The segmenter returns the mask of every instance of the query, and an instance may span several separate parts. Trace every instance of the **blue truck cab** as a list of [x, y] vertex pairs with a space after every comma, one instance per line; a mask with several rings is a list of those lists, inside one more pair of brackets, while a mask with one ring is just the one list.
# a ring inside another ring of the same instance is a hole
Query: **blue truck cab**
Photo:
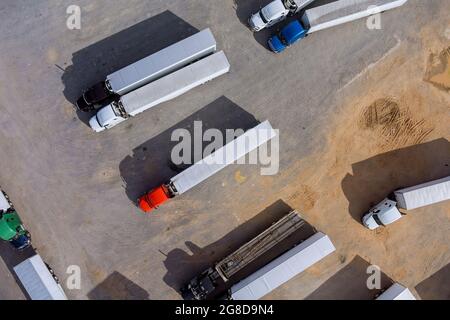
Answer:
[[281, 31], [269, 38], [268, 43], [269, 48], [275, 53], [279, 53], [285, 50], [289, 46], [293, 44], [303, 38], [307, 35], [308, 30], [304, 28], [301, 22], [297, 20], [295, 20], [283, 27]]

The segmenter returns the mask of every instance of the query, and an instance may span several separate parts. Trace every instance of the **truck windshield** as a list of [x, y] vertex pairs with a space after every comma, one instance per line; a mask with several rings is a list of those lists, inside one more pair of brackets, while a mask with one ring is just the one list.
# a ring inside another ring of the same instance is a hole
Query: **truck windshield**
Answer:
[[381, 226], [383, 226], [383, 224], [379, 218], [377, 214], [373, 214], [373, 217], [377, 224]]
[[263, 10], [260, 11], [260, 16], [264, 23], [267, 24], [269, 21], [268, 20], [264, 15]]

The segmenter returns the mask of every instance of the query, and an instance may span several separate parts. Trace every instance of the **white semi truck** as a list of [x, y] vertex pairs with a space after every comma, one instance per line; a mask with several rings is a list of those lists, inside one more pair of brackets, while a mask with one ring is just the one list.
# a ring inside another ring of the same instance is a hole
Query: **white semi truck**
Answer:
[[298, 12], [305, 7], [315, 0], [274, 0], [254, 14], [252, 14], [248, 21], [248, 23], [252, 31], [259, 31], [263, 29], [271, 26], [285, 19], [290, 14], [294, 14]]
[[450, 200], [450, 176], [444, 178], [418, 185], [398, 190], [393, 193], [393, 195], [387, 198], [369, 210], [369, 212], [364, 215], [362, 221], [365, 226], [372, 230], [385, 226], [398, 220], [403, 216], [398, 209], [411, 210], [440, 202]]
[[224, 74], [230, 70], [230, 65], [223, 51], [220, 51], [195, 62], [148, 84], [125, 95], [113, 102], [98, 110], [97, 114], [90, 119], [89, 123], [92, 129], [96, 132], [100, 132], [115, 126], [129, 118], [136, 115], [157, 105], [175, 98], [185, 93], [190, 90]]
[[186, 192], [244, 156], [256, 149], [276, 136], [276, 132], [268, 121], [265, 121], [246, 132], [196, 163], [169, 180], [168, 182], [153, 189], [138, 200], [140, 208], [145, 212], [149, 212], [157, 208], [171, 198]]
[[300, 20], [295, 20], [291, 22], [275, 34], [269, 38], [268, 43], [269, 48], [274, 52], [278, 53], [283, 51], [288, 47], [301, 40], [311, 33], [336, 26], [349, 22], [368, 17], [372, 15], [396, 8], [405, 4], [408, 0], [338, 0], [333, 2], [306, 10]]
[[57, 278], [54, 273], [38, 254], [37, 254], [32, 257], [22, 262], [13, 268], [17, 276], [25, 289], [32, 300], [68, 300]]
[[183, 67], [216, 51], [216, 41], [210, 29], [206, 29], [167, 47], [117, 71], [107, 76], [105, 81], [100, 82], [84, 92], [77, 102], [77, 107], [82, 111], [90, 111], [94, 109], [96, 104], [100, 103], [109, 97], [114, 96], [121, 96]]
[[[225, 298], [235, 300], [257, 300], [264, 296], [334, 251], [335, 247], [327, 236], [320, 232], [316, 233], [280, 255], [256, 271], [243, 279], [239, 279], [243, 271], [255, 261], [267, 255], [286, 239], [299, 231], [305, 224], [296, 211], [292, 211], [260, 234], [223, 259], [194, 278], [180, 290], [185, 300], [203, 300], [211, 297], [223, 295], [223, 292], [215, 292], [225, 289]], [[223, 283], [236, 282], [227, 290]]]

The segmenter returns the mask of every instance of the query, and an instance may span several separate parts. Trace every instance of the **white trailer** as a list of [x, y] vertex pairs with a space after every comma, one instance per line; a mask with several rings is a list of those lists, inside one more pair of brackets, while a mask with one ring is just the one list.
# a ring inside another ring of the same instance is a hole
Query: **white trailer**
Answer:
[[89, 123], [92, 129], [97, 132], [100, 132], [110, 128], [124, 121], [128, 118], [136, 115], [157, 105], [175, 98], [205, 83], [226, 73], [230, 70], [230, 65], [223, 51], [220, 51], [161, 78], [150, 83], [123, 96], [119, 100], [104, 107], [97, 112], [96, 116], [92, 117]]
[[384, 225], [384, 226], [392, 223], [400, 219], [402, 215], [399, 210], [400, 209], [410, 210], [418, 208], [448, 200], [450, 200], [450, 176], [444, 178], [432, 181], [422, 184], [395, 191], [394, 194], [395, 199], [391, 199], [387, 198], [372, 208], [364, 216], [362, 220], [363, 224], [368, 228], [372, 230]]
[[291, 279], [328, 255], [335, 251], [335, 248], [328, 236], [319, 232], [285, 253], [251, 275], [234, 285], [230, 290], [232, 300], [256, 300], [261, 298], [273, 290]]
[[376, 300], [416, 300], [416, 299], [409, 289], [397, 283], [395, 283], [380, 295]]
[[306, 10], [301, 19], [304, 27], [308, 30], [307, 34], [317, 31], [332, 27], [356, 20], [399, 7], [405, 4], [409, 0], [338, 0], [328, 4]]
[[11, 207], [11, 205], [9, 199], [8, 199], [6, 194], [0, 189], [0, 212], [7, 212]]
[[112, 95], [123, 95], [181, 68], [195, 61], [215, 52], [217, 47], [215, 39], [210, 29], [208, 28], [163, 49], [121, 69], [107, 76], [105, 81], [95, 85], [84, 93], [77, 103], [78, 108], [83, 111], [90, 111], [92, 105], [100, 102]]
[[55, 277], [39, 255], [36, 255], [22, 262], [13, 268], [25, 289], [32, 300], [68, 300], [62, 288], [56, 280]]
[[153, 189], [139, 199], [139, 206], [143, 211], [148, 212], [158, 207], [169, 199], [186, 192], [218, 172], [246, 155], [256, 149], [276, 136], [276, 132], [268, 121], [264, 121], [214, 152], [191, 166], [169, 180], [169, 182]]
[[395, 196], [397, 203], [398, 207], [403, 209], [410, 210], [418, 208], [448, 200], [450, 200], [450, 176], [437, 180], [425, 183], [415, 186], [395, 191]]
[[170, 183], [176, 194], [182, 194], [226, 167], [259, 147], [273, 138], [276, 134], [268, 120], [263, 122], [243, 134], [198, 162], [194, 164], [171, 179]]

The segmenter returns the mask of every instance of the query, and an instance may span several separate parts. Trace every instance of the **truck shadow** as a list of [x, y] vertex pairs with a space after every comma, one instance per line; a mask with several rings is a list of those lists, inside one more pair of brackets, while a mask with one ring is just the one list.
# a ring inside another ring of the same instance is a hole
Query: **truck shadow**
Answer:
[[[64, 85], [64, 89], [63, 93], [68, 101], [75, 105], [76, 101], [81, 95], [83, 91], [95, 84], [105, 79], [107, 75], [145, 57], [200, 31], [170, 11], [165, 11], [157, 15], [136, 24], [72, 54], [72, 65], [66, 68], [62, 76], [62, 81]], [[92, 113], [81, 112], [77, 110], [77, 114], [82, 121], [87, 125]]]
[[[178, 292], [180, 288], [202, 272], [230, 254], [265, 230], [292, 210], [293, 209], [281, 200], [279, 200], [254, 217], [230, 232], [222, 238], [211, 244], [202, 248], [189, 241], [185, 243], [191, 253], [189, 253], [179, 248], [173, 250], [168, 253], [164, 262], [167, 272], [163, 279], [165, 283]], [[267, 253], [254, 261], [247, 267], [242, 270], [235, 275], [226, 283], [219, 284], [219, 288], [209, 298], [213, 299], [222, 296], [232, 285], [260, 268], [290, 248], [313, 235], [317, 231], [310, 225], [307, 222], [303, 227]]]
[[441, 178], [450, 175], [450, 142], [443, 138], [429, 142], [384, 153], [352, 165], [352, 170], [353, 174], [347, 174], [344, 178], [341, 183], [343, 191], [349, 202], [349, 211], [352, 217], [360, 223], [362, 217], [372, 206], [377, 204], [394, 191], [400, 188], [419, 184]]
[[[226, 129], [242, 129], [245, 131], [255, 126], [259, 123], [252, 115], [225, 97], [222, 96], [185, 119], [162, 133], [134, 149], [131, 155], [122, 160], [119, 166], [120, 173], [125, 185], [126, 192], [130, 200], [135, 203], [138, 198], [153, 188], [165, 183], [179, 172], [187, 168], [189, 164], [178, 166], [173, 165], [171, 161], [171, 152], [174, 146], [181, 142], [170, 140], [173, 132], [178, 129], [183, 129], [187, 130], [192, 138], [190, 143], [192, 152], [191, 163], [192, 164], [195, 156], [194, 149], [194, 121], [202, 121], [202, 131], [212, 128], [218, 129], [226, 138]], [[204, 142], [199, 136], [203, 145], [201, 152], [203, 153], [203, 148], [211, 142]], [[196, 156], [202, 160], [201, 154]]]
[[[305, 10], [315, 7], [327, 4], [337, 0], [316, 0], [293, 16], [288, 16], [286, 20], [280, 22], [271, 27], [262, 30], [258, 32], [254, 32], [253, 35], [254, 38], [260, 45], [269, 50], [267, 42], [270, 36], [277, 33], [285, 26], [291, 22], [295, 20], [299, 20], [303, 14]], [[248, 25], [248, 21], [251, 15], [257, 12], [262, 8], [274, 0], [234, 0], [234, 5], [236, 12], [236, 14], [240, 22], [251, 32]]]
[[87, 295], [90, 300], [149, 300], [150, 297], [148, 292], [141, 287], [118, 272], [116, 270], [111, 274], [102, 282], [93, 289]]
[[324, 283], [306, 298], [306, 300], [374, 300], [381, 292], [394, 283], [387, 275], [382, 272], [380, 274], [380, 289], [369, 289], [367, 286], [368, 277], [374, 273], [367, 273], [367, 269], [371, 264], [359, 256], [356, 256], [354, 259]]
[[415, 288], [420, 297], [425, 300], [450, 300], [450, 264], [447, 265], [434, 274], [428, 278], [419, 283]]
[[[29, 296], [15, 272], [13, 268], [25, 260], [37, 254], [34, 248], [30, 247], [22, 251], [18, 251], [13, 248], [8, 242], [0, 241], [0, 255], [6, 266], [8, 270], [26, 299], [30, 300]], [[11, 288], [9, 291], [13, 296], [15, 290]], [[10, 299], [16, 299], [19, 297], [12, 297], [11, 295]], [[3, 285], [7, 285], [7, 283], [3, 282]], [[3, 300], [7, 298], [2, 297]]]

